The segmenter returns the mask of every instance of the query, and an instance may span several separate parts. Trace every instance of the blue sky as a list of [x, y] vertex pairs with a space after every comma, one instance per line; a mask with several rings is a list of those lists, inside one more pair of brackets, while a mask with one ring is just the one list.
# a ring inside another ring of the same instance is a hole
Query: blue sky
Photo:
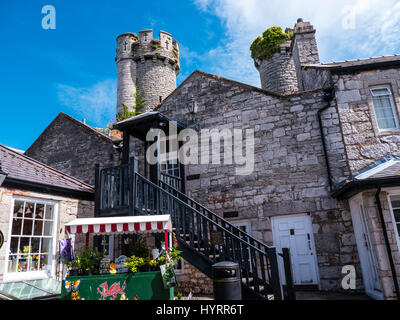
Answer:
[[[0, 143], [23, 150], [27, 149], [59, 112], [64, 112], [80, 120], [86, 117], [88, 124], [104, 128], [115, 115], [116, 72], [115, 59], [116, 37], [123, 32], [137, 32], [142, 29], [153, 28], [155, 35], [161, 30], [169, 31], [180, 44], [181, 52], [181, 72], [178, 77], [178, 84], [197, 69], [253, 85], [259, 86], [258, 74], [253, 65], [248, 49], [253, 39], [270, 26], [292, 27], [299, 17], [311, 22], [317, 30], [317, 36], [321, 61], [326, 62], [400, 53], [400, 1], [388, 0], [344, 0], [332, 1], [328, 4], [315, 0], [289, 0], [283, 5], [281, 0], [212, 0], [148, 1], [136, 0], [110, 1], [94, 0], [80, 1], [72, 0], [22, 1], [0, 0], [0, 31], [2, 42], [0, 53], [0, 88], [2, 128], [0, 132]], [[56, 30], [44, 30], [41, 25], [43, 6], [49, 4], [56, 8]]]

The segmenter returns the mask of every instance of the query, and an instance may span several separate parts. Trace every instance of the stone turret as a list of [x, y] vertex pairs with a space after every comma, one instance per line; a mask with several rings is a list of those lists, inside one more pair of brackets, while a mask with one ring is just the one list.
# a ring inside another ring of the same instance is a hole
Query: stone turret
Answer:
[[121, 103], [123, 103], [129, 107], [129, 111], [133, 111], [135, 107], [136, 101], [135, 97], [136, 89], [135, 83], [136, 81], [136, 64], [132, 58], [132, 47], [134, 43], [137, 43], [138, 39], [137, 35], [134, 33], [125, 33], [120, 35], [117, 39], [117, 55], [116, 59], [117, 69], [117, 113], [123, 113], [124, 109]]
[[264, 59], [256, 58], [254, 60], [255, 67], [256, 67], [260, 74], [261, 85], [262, 89], [281, 94], [290, 94], [295, 92], [298, 90], [297, 83], [296, 72], [293, 59], [291, 52], [291, 41], [289, 40], [282, 43], [281, 44], [280, 52], [273, 53], [272, 55]]
[[117, 57], [116, 59], [118, 71], [117, 108], [117, 113], [123, 111], [122, 102], [126, 104], [132, 111], [135, 107], [135, 101], [136, 83], [139, 96], [143, 95], [145, 99], [146, 111], [163, 101], [176, 87], [176, 76], [178, 75], [180, 68], [179, 45], [177, 41], [172, 39], [172, 35], [164, 31], [160, 31], [158, 39], [153, 38], [153, 29], [147, 29], [139, 31], [139, 36], [132, 33], [127, 33], [120, 35], [117, 39]]

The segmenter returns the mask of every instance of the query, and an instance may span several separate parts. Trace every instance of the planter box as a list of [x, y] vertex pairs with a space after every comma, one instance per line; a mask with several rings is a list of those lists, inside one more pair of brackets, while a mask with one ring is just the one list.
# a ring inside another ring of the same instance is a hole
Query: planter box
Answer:
[[[76, 299], [93, 300], [134, 300], [135, 295], [140, 300], [174, 300], [174, 288], [164, 289], [160, 270], [155, 272], [139, 272], [134, 274], [130, 273], [118, 274], [113, 274], [86, 276], [69, 276], [62, 283], [61, 300], [72, 300]], [[72, 289], [69, 293], [65, 289], [65, 281], [73, 283], [80, 279], [80, 284], [77, 290]]]

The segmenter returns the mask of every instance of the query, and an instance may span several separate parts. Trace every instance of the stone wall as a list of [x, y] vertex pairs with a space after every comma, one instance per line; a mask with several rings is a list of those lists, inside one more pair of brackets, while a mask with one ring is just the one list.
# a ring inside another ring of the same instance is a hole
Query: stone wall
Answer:
[[93, 131], [93, 129], [81, 127], [84, 124], [77, 124], [75, 119], [70, 120], [68, 116], [60, 114], [38, 139], [25, 153], [27, 156], [46, 164], [66, 174], [70, 175], [87, 183], [94, 185], [95, 168], [95, 164], [100, 164], [104, 166], [113, 166], [118, 164], [120, 156], [119, 152], [115, 149], [111, 139]]
[[168, 96], [176, 87], [176, 72], [174, 67], [167, 60], [153, 59], [145, 59], [137, 62], [136, 64], [139, 94], [143, 94], [145, 100], [146, 106], [153, 107], [158, 104]]
[[399, 136], [400, 130], [388, 131], [379, 130], [376, 123], [375, 116], [370, 88], [377, 86], [386, 85], [390, 87], [392, 92], [394, 101], [396, 106], [397, 114], [400, 114], [400, 91], [399, 87], [400, 83], [400, 69], [388, 69], [386, 70], [376, 70], [347, 74], [336, 74], [332, 76], [337, 92], [336, 97], [341, 127], [343, 133], [346, 152], [351, 173], [356, 172], [388, 154], [399, 155], [400, 140]]
[[[13, 196], [19, 196], [44, 200], [48, 200], [57, 201], [58, 205], [58, 214], [56, 230], [56, 253], [58, 249], [58, 240], [66, 238], [64, 226], [67, 223], [77, 218], [86, 218], [93, 217], [94, 213], [94, 206], [93, 202], [67, 198], [45, 194], [43, 194], [13, 189], [0, 188], [0, 229], [4, 236], [4, 243], [0, 250], [0, 281], [2, 281], [6, 266], [5, 264], [6, 260], [7, 250], [9, 246], [9, 242], [10, 234], [9, 234], [13, 201]], [[73, 235], [71, 236], [74, 240], [74, 247], [75, 251], [79, 251], [85, 244], [85, 235]], [[54, 269], [56, 266], [54, 261], [54, 263]]]
[[288, 47], [283, 45], [281, 49], [281, 52], [275, 53], [267, 59], [259, 60], [255, 58], [255, 65], [260, 74], [261, 86], [264, 90], [282, 94], [290, 94], [298, 91], [296, 72], [292, 55]]
[[[350, 216], [346, 203], [338, 202], [330, 197], [328, 183], [327, 172], [317, 117], [317, 111], [326, 105], [321, 91], [309, 92], [302, 94], [285, 97], [272, 96], [260, 90], [201, 73], [197, 73], [184, 82], [162, 105], [158, 110], [184, 122], [188, 119], [188, 106], [194, 96], [198, 106], [198, 111], [195, 116], [202, 129], [255, 129], [255, 159], [254, 172], [249, 175], [235, 175], [235, 165], [198, 164], [185, 166], [185, 176], [199, 174], [201, 178], [185, 182], [187, 193], [208, 208], [221, 215], [225, 212], [238, 211], [238, 217], [229, 221], [242, 220], [251, 221], [252, 235], [272, 246], [273, 242], [270, 218], [277, 215], [302, 214], [310, 214], [312, 218], [322, 289], [340, 289], [341, 267], [350, 261], [357, 265], [358, 259]], [[325, 112], [323, 121], [325, 134], [327, 138], [332, 169], [339, 180], [348, 173], [336, 107], [332, 107]]]

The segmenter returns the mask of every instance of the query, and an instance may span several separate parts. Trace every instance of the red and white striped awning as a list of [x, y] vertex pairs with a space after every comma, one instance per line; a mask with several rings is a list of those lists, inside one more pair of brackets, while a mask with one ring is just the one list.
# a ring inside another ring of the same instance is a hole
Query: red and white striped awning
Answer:
[[170, 215], [156, 215], [152, 216], [139, 216], [119, 217], [97, 218], [79, 218], [69, 223], [65, 224], [65, 231], [71, 234], [89, 233], [102, 234], [113, 234], [136, 233], [142, 233], [147, 232], [151, 233], [168, 231], [172, 231], [172, 225]]

